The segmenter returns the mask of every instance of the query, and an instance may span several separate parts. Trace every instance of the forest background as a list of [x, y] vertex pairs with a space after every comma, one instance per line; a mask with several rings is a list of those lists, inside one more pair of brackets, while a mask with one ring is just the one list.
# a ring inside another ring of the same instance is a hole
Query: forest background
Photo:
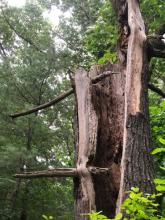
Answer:
[[[8, 6], [6, 1], [1, 1], [0, 16], [0, 90], [1, 94], [0, 99], [0, 160], [0, 219], [4, 220], [15, 219], [24, 219], [31, 220], [42, 219], [43, 214], [52, 216], [58, 220], [70, 220], [74, 219], [74, 209], [73, 186], [72, 179], [66, 178], [37, 179], [29, 180], [15, 179], [13, 175], [20, 172], [27, 171], [52, 169], [56, 167], [73, 167], [75, 162], [74, 157], [75, 153], [74, 146], [73, 121], [74, 109], [74, 97], [70, 96], [57, 105], [30, 115], [13, 120], [9, 116], [13, 113], [25, 110], [49, 101], [70, 88], [71, 84], [69, 76], [69, 72], [74, 71], [80, 66], [88, 69], [93, 64], [103, 64], [110, 60], [113, 63], [117, 62], [117, 56], [116, 51], [118, 36], [117, 21], [111, 5], [107, 0], [86, 0], [82, 1], [72, 0], [37, 0], [35, 1], [26, 1], [25, 5], [21, 7]], [[150, 100], [150, 118], [151, 122], [156, 178], [162, 179], [165, 178], [165, 97], [161, 96], [150, 90], [149, 96]], [[148, 35], [152, 37], [158, 27], [165, 23], [165, 0], [143, 0], [141, 4], [142, 13], [148, 28]], [[151, 78], [151, 83], [162, 91], [165, 91], [165, 60], [153, 58], [150, 66]], [[52, 24], [50, 20], [44, 15], [50, 11], [53, 6], [61, 11], [58, 25]], [[161, 204], [163, 209], [163, 201]]]

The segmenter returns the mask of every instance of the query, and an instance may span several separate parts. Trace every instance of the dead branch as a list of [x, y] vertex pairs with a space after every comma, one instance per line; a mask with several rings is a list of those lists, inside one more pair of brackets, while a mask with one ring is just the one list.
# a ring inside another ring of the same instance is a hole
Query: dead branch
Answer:
[[54, 169], [50, 170], [40, 171], [28, 172], [19, 174], [15, 174], [14, 177], [17, 178], [32, 178], [49, 177], [73, 177], [77, 176], [77, 172], [76, 168], [57, 168], [59, 169]]
[[[56, 169], [41, 171], [28, 172], [24, 173], [16, 174], [13, 176], [16, 178], [23, 178], [27, 179], [36, 178], [53, 177], [74, 177], [79, 176], [78, 170], [75, 168], [56, 168]], [[103, 174], [103, 173], [108, 174], [110, 169], [111, 168], [106, 168], [92, 167], [88, 167], [89, 172], [94, 175]]]
[[[54, 99], [49, 102], [43, 104], [35, 107], [29, 110], [23, 112], [17, 113], [10, 115], [10, 116], [12, 119], [22, 116], [28, 115], [32, 113], [34, 113], [38, 111], [46, 108], [56, 104], [64, 99], [70, 95], [74, 92], [74, 88], [72, 88], [67, 91], [63, 93]], [[96, 83], [112, 74], [119, 74], [119, 72], [109, 71], [105, 71], [107, 72], [102, 72], [104, 73], [97, 76], [96, 77], [91, 79], [92, 83]], [[74, 87], [74, 85], [71, 86]]]
[[147, 37], [149, 52], [149, 56], [154, 57], [161, 58], [165, 58], [165, 40], [164, 35], [157, 35], [153, 36], [149, 36]]
[[16, 113], [12, 115], [9, 116], [13, 119], [18, 117], [27, 115], [38, 111], [42, 109], [44, 109], [51, 106], [56, 104], [58, 103], [73, 93], [74, 90], [73, 89], [69, 89], [69, 90], [61, 94], [57, 97], [49, 102], [45, 103], [34, 108], [26, 111], [25, 112], [17, 113]]
[[152, 91], [156, 93], [162, 97], [165, 98], [165, 92], [164, 92], [160, 89], [153, 85], [154, 84], [149, 83], [148, 86], [148, 88]]
[[106, 71], [102, 73], [103, 74], [98, 75], [94, 78], [91, 79], [93, 80], [91, 80], [93, 84], [97, 83], [103, 79], [113, 74], [119, 74], [120, 72]]

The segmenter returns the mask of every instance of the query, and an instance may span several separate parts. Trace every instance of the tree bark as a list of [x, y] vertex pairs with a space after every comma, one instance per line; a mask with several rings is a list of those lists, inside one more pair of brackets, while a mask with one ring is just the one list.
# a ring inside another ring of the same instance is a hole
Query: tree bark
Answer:
[[148, 193], [152, 193], [154, 191], [153, 176], [153, 166], [150, 153], [150, 148], [151, 144], [150, 139], [150, 133], [148, 107], [148, 92], [147, 94], [149, 76], [147, 54], [145, 27], [139, 8], [139, 4], [137, 0], [128, 0], [128, 21], [130, 30], [130, 34], [128, 43], [127, 62], [126, 82], [125, 89], [125, 111], [123, 143], [123, 151], [121, 167], [121, 179], [119, 199], [119, 209], [121, 205], [126, 197], [126, 191], [130, 190], [130, 188], [134, 186], [139, 187], [141, 191]]

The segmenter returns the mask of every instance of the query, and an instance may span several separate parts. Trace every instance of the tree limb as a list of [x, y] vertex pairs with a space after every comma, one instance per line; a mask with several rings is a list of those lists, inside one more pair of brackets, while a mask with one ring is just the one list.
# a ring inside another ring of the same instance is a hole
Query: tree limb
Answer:
[[153, 57], [164, 58], [165, 58], [165, 39], [163, 35], [157, 35], [153, 36], [147, 36], [148, 44], [149, 52], [149, 56]]
[[[9, 116], [13, 119], [18, 117], [27, 115], [38, 111], [46, 108], [56, 104], [70, 95], [74, 92], [74, 90], [72, 87], [71, 89], [63, 93], [54, 99], [49, 102], [43, 104], [35, 107], [32, 109], [28, 110], [24, 112], [16, 113]], [[106, 71], [101, 74], [91, 79], [91, 82], [94, 83], [98, 83], [98, 82], [112, 74], [119, 74], [119, 72], [110, 71]]]
[[77, 176], [77, 172], [76, 168], [57, 168], [59, 169], [54, 169], [50, 170], [40, 171], [28, 172], [19, 174], [15, 174], [14, 177], [17, 178], [32, 178], [49, 177], [73, 177]]
[[60, 101], [64, 99], [73, 93], [73, 89], [69, 89], [69, 90], [61, 94], [57, 97], [49, 102], [45, 103], [34, 108], [26, 111], [24, 111], [26, 112], [16, 113], [12, 115], [9, 116], [13, 119], [18, 117], [27, 115], [38, 111], [42, 109], [44, 109], [51, 106], [56, 104], [60, 102]]
[[38, 51], [45, 54], [39, 47], [35, 45], [33, 41], [29, 38], [18, 32], [16, 29], [10, 22], [5, 15], [4, 11], [2, 9], [3, 16], [6, 22], [10, 28], [10, 29], [14, 31], [17, 36], [22, 39], [28, 43], [32, 46]]
[[148, 86], [148, 88], [152, 91], [156, 93], [162, 97], [165, 98], [165, 92], [164, 92], [160, 89], [153, 85], [154, 84], [149, 83]]
[[[79, 176], [78, 170], [75, 168], [56, 168], [56, 169], [40, 171], [29, 172], [17, 174], [14, 175], [15, 178], [24, 178], [26, 179], [48, 177], [74, 177]], [[104, 174], [102, 173], [108, 174], [110, 169], [111, 168], [106, 168], [92, 167], [88, 167], [89, 172], [93, 174], [93, 175]]]

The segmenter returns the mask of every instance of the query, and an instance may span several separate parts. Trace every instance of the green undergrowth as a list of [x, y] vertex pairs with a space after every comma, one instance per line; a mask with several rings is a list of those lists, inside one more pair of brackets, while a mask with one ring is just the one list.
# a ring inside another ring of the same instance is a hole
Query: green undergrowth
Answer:
[[154, 194], [145, 194], [141, 192], [140, 192], [139, 188], [132, 187], [130, 191], [128, 193], [128, 197], [124, 202], [122, 206], [123, 213], [125, 213], [124, 217], [123, 214], [119, 213], [114, 219], [110, 219], [108, 218], [100, 212], [93, 212], [86, 214], [85, 215], [89, 217], [90, 220], [146, 220], [165, 220], [165, 217], [162, 216], [158, 214], [159, 205], [157, 202], [157, 198], [162, 196], [162, 194], [165, 190], [164, 191], [165, 184], [165, 180], [156, 179], [155, 182], [157, 185], [157, 190], [161, 192], [160, 193]]

